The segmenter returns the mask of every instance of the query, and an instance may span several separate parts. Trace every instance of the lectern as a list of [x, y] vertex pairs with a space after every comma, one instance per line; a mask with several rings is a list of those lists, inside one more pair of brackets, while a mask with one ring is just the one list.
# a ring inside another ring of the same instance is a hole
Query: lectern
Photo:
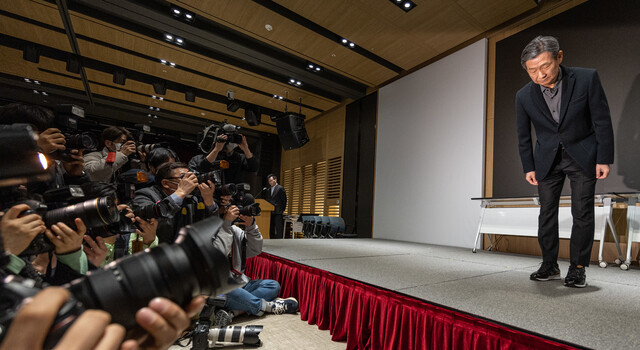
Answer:
[[268, 239], [270, 238], [269, 234], [270, 226], [271, 213], [274, 209], [274, 206], [265, 200], [263, 199], [255, 199], [255, 203], [259, 203], [261, 210], [261, 215], [254, 218], [262, 235], [263, 239]]

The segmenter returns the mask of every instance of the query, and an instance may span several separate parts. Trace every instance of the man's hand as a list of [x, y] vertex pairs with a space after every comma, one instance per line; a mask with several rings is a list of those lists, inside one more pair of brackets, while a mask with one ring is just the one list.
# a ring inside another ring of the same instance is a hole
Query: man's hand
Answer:
[[531, 172], [526, 173], [526, 180], [532, 185], [537, 186], [538, 184], [538, 182], [535, 175], [535, 171], [531, 171]]
[[225, 145], [228, 138], [228, 136], [226, 135], [220, 135], [221, 142], [215, 142], [214, 148], [211, 151], [205, 158], [211, 163], [212, 163], [216, 160], [217, 156], [221, 150], [223, 150]]
[[167, 299], [163, 298], [155, 298], [149, 302], [148, 307], [141, 308], [136, 314], [136, 322], [149, 333], [141, 339], [133, 340], [135, 339], [128, 340], [122, 344], [121, 350], [146, 349], [150, 350], [161, 349], [166, 349], [176, 341], [185, 329], [189, 326], [191, 318], [201, 311], [205, 303], [205, 298], [200, 296], [193, 299], [186, 310], [182, 310], [178, 305]]
[[152, 218], [148, 221], [143, 219], [139, 217], [135, 217], [135, 221], [136, 220], [140, 228], [136, 230], [138, 235], [142, 236], [144, 245], [145, 244], [147, 245], [152, 244], [156, 237], [156, 233], [158, 225], [158, 219]]
[[229, 207], [228, 207], [226, 212], [224, 216], [224, 220], [227, 221], [234, 221], [238, 218], [239, 214], [239, 210], [237, 206], [233, 205]]
[[26, 204], [20, 204], [10, 208], [0, 219], [0, 232], [4, 245], [4, 250], [11, 254], [17, 255], [26, 249], [37, 234], [45, 232], [46, 227], [41, 217], [37, 214], [31, 214], [20, 217], [20, 214], [31, 208]]
[[607, 178], [610, 172], [610, 166], [607, 164], [597, 164], [596, 167], [596, 178], [599, 179], [603, 179]]
[[239, 215], [240, 220], [242, 220], [243, 224], [247, 227], [251, 226], [254, 222], [254, 217], [252, 216]]
[[51, 226], [51, 230], [46, 230], [45, 234], [54, 245], [56, 254], [65, 254], [77, 251], [77, 250], [81, 249], [84, 235], [86, 232], [86, 226], [80, 218], [76, 218], [74, 222], [78, 230], [75, 231], [62, 222], [60, 222]]
[[241, 134], [242, 141], [238, 146], [244, 153], [247, 159], [248, 158], [252, 158], [253, 156], [253, 155], [249, 149], [249, 147], [245, 136]]
[[[19, 349], [42, 349], [46, 337], [59, 310], [69, 298], [69, 291], [59, 287], [47, 287], [31, 299], [27, 300], [14, 319], [1, 345], [0, 350]], [[55, 348], [60, 349], [117, 349], [125, 336], [125, 329], [121, 325], [109, 324], [111, 318], [109, 314], [104, 311], [94, 310], [88, 310], [81, 314], [74, 324], [66, 331]]]
[[83, 151], [85, 150], [71, 149], [69, 155], [72, 160], [70, 161], [62, 160], [62, 164], [65, 170], [69, 175], [74, 176], [82, 176], [84, 167]]
[[128, 156], [136, 152], [136, 148], [135, 143], [134, 141], [128, 141], [123, 144], [121, 149], [120, 152], [124, 154], [126, 156]]
[[49, 128], [39, 134], [37, 144], [46, 156], [47, 155], [57, 150], [64, 150], [66, 141], [64, 136], [59, 129], [53, 128]]
[[186, 172], [180, 181], [177, 190], [175, 191], [176, 195], [177, 195], [183, 199], [193, 191], [197, 187], [198, 183], [197, 177], [191, 172]]
[[213, 195], [214, 193], [215, 186], [213, 182], [207, 179], [207, 183], [198, 184], [198, 187], [204, 203], [206, 207], [211, 207], [214, 203]]
[[84, 241], [89, 245], [83, 245], [83, 249], [87, 257], [87, 260], [97, 267], [100, 267], [106, 256], [108, 252], [108, 249], [105, 242], [103, 237], [97, 236], [95, 240], [91, 237], [85, 234]]

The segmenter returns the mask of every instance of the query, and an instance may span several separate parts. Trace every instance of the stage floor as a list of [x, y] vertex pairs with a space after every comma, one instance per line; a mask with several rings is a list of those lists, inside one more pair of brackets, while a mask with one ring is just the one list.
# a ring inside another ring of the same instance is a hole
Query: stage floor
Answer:
[[[640, 270], [634, 267], [625, 272], [614, 265], [602, 270], [596, 263], [586, 269], [588, 287], [580, 289], [563, 287], [562, 280], [543, 282], [530, 281], [529, 274], [538, 269], [541, 258], [528, 256], [482, 251], [474, 254], [468, 249], [386, 240], [366, 239], [287, 239], [285, 240], [264, 240], [264, 252], [356, 280], [412, 296], [503, 324], [583, 347], [599, 349], [640, 349], [640, 333], [636, 329], [640, 314]], [[559, 261], [563, 279], [569, 266], [567, 261]]]

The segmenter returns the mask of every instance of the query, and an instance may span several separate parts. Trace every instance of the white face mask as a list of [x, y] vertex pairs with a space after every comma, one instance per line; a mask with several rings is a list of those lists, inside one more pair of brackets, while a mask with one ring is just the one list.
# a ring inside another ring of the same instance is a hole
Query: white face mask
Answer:
[[238, 145], [239, 144], [233, 143], [228, 143], [226, 147], [230, 151], [234, 150]]
[[122, 143], [114, 143], [115, 149], [116, 152], [121, 150], [122, 146]]

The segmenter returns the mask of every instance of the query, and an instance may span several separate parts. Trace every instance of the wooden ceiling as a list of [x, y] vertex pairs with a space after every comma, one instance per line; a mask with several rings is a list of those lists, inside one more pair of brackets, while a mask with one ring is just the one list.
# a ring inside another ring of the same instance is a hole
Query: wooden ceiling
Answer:
[[[258, 132], [277, 133], [272, 118], [285, 111], [300, 111], [310, 119], [341, 104], [358, 98], [427, 61], [535, 8], [535, 0], [413, 0], [418, 6], [406, 13], [388, 0], [275, 0], [49, 0], [12, 0], [0, 2], [0, 96], [4, 102], [16, 100], [47, 104], [72, 103], [83, 105], [90, 115], [130, 123], [142, 123], [182, 133], [195, 133], [207, 124], [224, 120]], [[261, 107], [261, 126], [250, 126], [243, 120], [245, 107]], [[241, 108], [234, 112], [227, 110], [227, 90], [232, 90]], [[166, 40], [166, 33], [184, 39], [181, 45]], [[123, 85], [115, 83], [115, 75], [126, 77]], [[25, 60], [35, 52], [38, 63]], [[342, 38], [354, 43], [354, 48], [342, 44]], [[309, 64], [321, 67], [319, 72], [309, 68]], [[186, 20], [185, 13], [193, 15], [193, 21]], [[195, 96], [195, 101], [187, 101], [187, 95]]]

